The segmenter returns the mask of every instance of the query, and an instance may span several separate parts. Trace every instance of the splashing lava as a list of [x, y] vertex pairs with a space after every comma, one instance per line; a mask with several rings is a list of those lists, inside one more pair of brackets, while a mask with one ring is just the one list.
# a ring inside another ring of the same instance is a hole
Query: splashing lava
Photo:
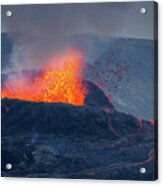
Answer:
[[60, 56], [55, 57], [52, 61], [44, 66], [41, 75], [33, 77], [32, 81], [25, 77], [9, 79], [5, 82], [5, 86], [2, 89], [2, 98], [19, 99], [28, 101], [39, 102], [60, 102], [72, 104], [77, 105], [83, 105], [84, 103], [85, 96], [87, 92], [87, 88], [83, 85], [82, 81], [83, 81], [81, 77], [78, 76], [82, 74], [83, 53], [79, 50], [73, 49], [67, 49], [66, 55]]

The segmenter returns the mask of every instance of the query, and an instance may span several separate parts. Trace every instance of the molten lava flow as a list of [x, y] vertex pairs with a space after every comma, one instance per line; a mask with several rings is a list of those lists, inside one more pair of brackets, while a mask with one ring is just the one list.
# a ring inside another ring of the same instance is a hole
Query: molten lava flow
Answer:
[[34, 78], [32, 81], [27, 78], [19, 78], [6, 81], [4, 88], [2, 88], [2, 98], [6, 98], [5, 97], [13, 99], [18, 99], [37, 102], [61, 102], [68, 103], [76, 105], [83, 105], [84, 103], [85, 95], [87, 91], [82, 82], [82, 78], [78, 77], [82, 70], [82, 66], [83, 56], [81, 52], [77, 50], [70, 49], [65, 56], [60, 56], [54, 59], [49, 63], [45, 65], [40, 76]]
[[140, 131], [141, 130], [143, 126], [142, 119], [140, 117], [138, 118], [137, 119], [139, 126], [138, 131]]

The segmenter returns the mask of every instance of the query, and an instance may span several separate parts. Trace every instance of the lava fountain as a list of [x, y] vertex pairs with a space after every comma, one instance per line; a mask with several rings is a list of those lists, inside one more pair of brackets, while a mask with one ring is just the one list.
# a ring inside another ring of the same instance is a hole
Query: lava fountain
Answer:
[[49, 62], [41, 68], [41, 72], [39, 76], [35, 76], [32, 80], [27, 77], [11, 78], [7, 80], [2, 88], [2, 93], [1, 97], [4, 98], [17, 99], [36, 102], [60, 102], [72, 104], [77, 105], [84, 105], [85, 96], [87, 92], [87, 88], [83, 84], [82, 74], [83, 56], [82, 52], [80, 50], [72, 49], [68, 49], [65, 55], [62, 55], [55, 57]]

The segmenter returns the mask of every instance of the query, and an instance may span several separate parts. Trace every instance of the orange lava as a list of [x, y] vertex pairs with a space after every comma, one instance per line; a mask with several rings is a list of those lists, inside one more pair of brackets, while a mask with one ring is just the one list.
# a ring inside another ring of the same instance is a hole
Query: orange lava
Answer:
[[58, 56], [53, 59], [41, 69], [43, 69], [41, 75], [36, 77], [31, 81], [27, 77], [15, 78], [6, 81], [5, 85], [2, 89], [2, 98], [6, 98], [17, 99], [36, 102], [60, 102], [72, 104], [77, 105], [84, 105], [85, 94], [87, 93], [87, 89], [83, 85], [81, 76], [82, 70], [83, 54], [79, 50], [69, 49], [66, 53], [66, 55]]

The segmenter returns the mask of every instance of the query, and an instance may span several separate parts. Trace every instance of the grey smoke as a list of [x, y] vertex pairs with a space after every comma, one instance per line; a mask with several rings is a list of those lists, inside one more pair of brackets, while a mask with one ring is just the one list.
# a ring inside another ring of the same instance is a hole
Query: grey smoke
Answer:
[[[135, 2], [133, 3], [112, 3], [80, 4], [76, 4], [34, 5], [6, 5], [2, 6], [2, 28], [3, 32], [7, 32], [14, 41], [14, 47], [10, 58], [13, 65], [16, 69], [27, 68], [37, 68], [41, 64], [45, 63], [48, 57], [55, 54], [56, 51], [60, 51], [65, 47], [67, 39], [79, 34], [89, 34], [101, 37], [122, 37], [145, 38], [152, 38], [153, 34], [151, 21], [153, 16], [153, 2]], [[139, 8], [143, 6], [148, 9], [148, 14], [142, 16], [139, 12]], [[14, 14], [10, 17], [6, 16], [6, 10], [11, 10]]]

